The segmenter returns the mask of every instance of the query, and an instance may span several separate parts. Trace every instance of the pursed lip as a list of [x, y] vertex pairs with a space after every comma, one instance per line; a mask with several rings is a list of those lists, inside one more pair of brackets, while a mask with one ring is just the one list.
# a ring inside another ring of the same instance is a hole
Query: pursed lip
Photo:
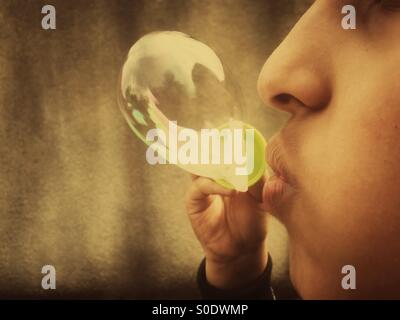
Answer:
[[274, 174], [273, 176], [276, 176], [281, 179], [286, 183], [294, 187], [296, 184], [295, 178], [288, 169], [284, 156], [283, 152], [283, 148], [279, 141], [279, 136], [274, 136], [270, 141], [267, 147], [266, 152], [266, 161], [269, 167], [270, 167]]
[[280, 143], [280, 136], [274, 136], [269, 142], [266, 151], [266, 162], [273, 172], [273, 174], [268, 178], [263, 190], [263, 200], [266, 210], [272, 213], [275, 213], [280, 204], [292, 194], [295, 189], [297, 184], [294, 176], [288, 169], [286, 164], [284, 151], [282, 143]]

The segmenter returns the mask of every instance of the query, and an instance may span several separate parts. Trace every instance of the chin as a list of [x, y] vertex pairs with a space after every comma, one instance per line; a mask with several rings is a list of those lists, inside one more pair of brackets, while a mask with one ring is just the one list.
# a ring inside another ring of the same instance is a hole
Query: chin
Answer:
[[300, 297], [305, 300], [320, 300], [343, 299], [347, 298], [341, 295], [341, 291], [343, 291], [340, 287], [341, 279], [336, 276], [332, 277], [332, 272], [330, 271], [327, 273], [324, 268], [317, 265], [319, 259], [312, 258], [306, 254], [304, 250], [298, 246], [290, 244], [290, 258], [289, 267], [290, 278], [293, 286], [299, 296]]

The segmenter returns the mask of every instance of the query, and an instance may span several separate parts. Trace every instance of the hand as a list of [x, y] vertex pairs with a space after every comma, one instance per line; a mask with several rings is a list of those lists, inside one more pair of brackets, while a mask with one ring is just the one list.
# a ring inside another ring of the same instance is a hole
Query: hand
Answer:
[[208, 281], [214, 286], [228, 288], [240, 286], [258, 277], [263, 271], [267, 263], [268, 255], [266, 246], [267, 226], [267, 215], [263, 208], [262, 201], [262, 190], [265, 182], [264, 178], [244, 193], [224, 188], [208, 178], [193, 176], [193, 180], [187, 196], [186, 207], [193, 229], [204, 251], [206, 258], [206, 273]]

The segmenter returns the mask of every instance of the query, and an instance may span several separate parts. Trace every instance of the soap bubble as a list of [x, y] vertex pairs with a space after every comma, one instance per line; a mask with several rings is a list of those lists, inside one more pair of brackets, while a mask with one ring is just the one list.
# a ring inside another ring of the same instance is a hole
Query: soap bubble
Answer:
[[[172, 131], [171, 121], [177, 125], [176, 129], [179, 134], [184, 129], [190, 128], [197, 135], [196, 139], [200, 141], [200, 131], [209, 128], [229, 128], [233, 130], [239, 128], [250, 127], [242, 122], [243, 116], [243, 103], [239, 88], [227, 72], [218, 56], [211, 48], [199, 41], [181, 32], [166, 31], [150, 33], [139, 39], [131, 48], [121, 71], [119, 93], [119, 107], [132, 130], [143, 142], [154, 147], [149, 140], [148, 134], [151, 129], [162, 129], [167, 133], [160, 143], [170, 150], [172, 142], [169, 135]], [[255, 159], [257, 172], [251, 174], [251, 178], [246, 176], [235, 176], [232, 164], [217, 165], [211, 164], [178, 163], [169, 157], [170, 153], [164, 155], [167, 161], [178, 165], [191, 173], [212, 178], [226, 187], [231, 187], [244, 191], [262, 175], [264, 160]], [[263, 157], [264, 147], [265, 142], [260, 134], [256, 132], [256, 152]], [[184, 144], [178, 142], [178, 148]]]
[[238, 89], [231, 80], [227, 79], [222, 63], [213, 50], [204, 44], [180, 32], [155, 32], [147, 35], [138, 40], [132, 47], [122, 70], [121, 79], [122, 110], [130, 114], [136, 129], [144, 136], [149, 126], [154, 125], [148, 112], [150, 103], [155, 103], [165, 116], [171, 120], [177, 120], [181, 126], [195, 129], [219, 127], [233, 118], [242, 119], [241, 100], [237, 93]]

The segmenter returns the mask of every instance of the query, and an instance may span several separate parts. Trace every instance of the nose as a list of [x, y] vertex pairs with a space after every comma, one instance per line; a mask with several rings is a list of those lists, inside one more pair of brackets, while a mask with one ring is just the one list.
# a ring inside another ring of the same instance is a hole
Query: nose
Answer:
[[317, 7], [315, 3], [299, 21], [286, 38], [265, 63], [260, 73], [258, 81], [258, 91], [261, 98], [265, 104], [288, 112], [294, 114], [306, 111], [313, 111], [322, 109], [328, 105], [331, 98], [331, 87], [332, 71], [330, 63], [329, 39], [326, 33], [327, 31], [325, 27], [328, 23], [321, 12], [324, 8]]

